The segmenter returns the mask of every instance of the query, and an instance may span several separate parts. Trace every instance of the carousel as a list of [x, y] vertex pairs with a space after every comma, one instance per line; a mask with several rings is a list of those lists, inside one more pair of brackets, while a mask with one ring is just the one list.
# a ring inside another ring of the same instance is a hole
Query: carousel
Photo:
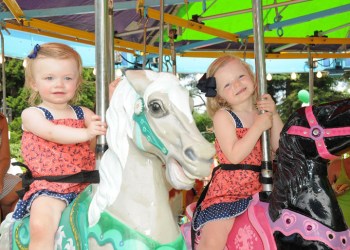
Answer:
[[[350, 147], [350, 100], [336, 101], [315, 106], [312, 102], [313, 92], [314, 61], [318, 58], [341, 59], [350, 58], [348, 47], [350, 43], [348, 21], [342, 21], [349, 13], [350, 5], [338, 0], [327, 4], [319, 0], [252, 1], [223, 7], [218, 1], [174, 1], [170, 3], [150, 1], [138, 1], [78, 0], [72, 5], [47, 1], [4, 0], [1, 15], [1, 27], [2, 57], [6, 56], [6, 39], [13, 32], [21, 32], [95, 46], [96, 90], [96, 111], [108, 124], [107, 136], [98, 136], [96, 151], [96, 167], [99, 171], [100, 182], [87, 187], [64, 211], [55, 238], [55, 249], [116, 249], [135, 250], [172, 249], [177, 250], [196, 249], [201, 233], [193, 234], [191, 219], [195, 204], [186, 202], [186, 190], [192, 190], [195, 183], [200, 182], [210, 175], [215, 153], [213, 145], [206, 141], [198, 129], [192, 116], [193, 101], [188, 90], [182, 86], [177, 76], [179, 57], [200, 58], [214, 58], [226, 53], [237, 55], [245, 59], [254, 59], [259, 95], [267, 93], [266, 59], [306, 59], [309, 66], [309, 81], [310, 105], [296, 110], [284, 125], [281, 135], [276, 171], [272, 171], [272, 162], [270, 152], [269, 131], [265, 131], [262, 136], [263, 163], [261, 172], [263, 191], [253, 197], [253, 201], [246, 212], [237, 218], [226, 245], [228, 249], [350, 249], [350, 233], [327, 177], [327, 168], [329, 160], [339, 156]], [[0, 226], [0, 249], [29, 249], [29, 216], [17, 222], [8, 216]], [[108, 104], [108, 85], [115, 77], [116, 61], [125, 59], [121, 53], [134, 54], [136, 69], [126, 71]], [[298, 37], [291, 37], [289, 28], [303, 26]], [[244, 18], [240, 26], [245, 30], [237, 30], [237, 25], [229, 25], [228, 20], [238, 23]], [[325, 30], [314, 32], [315, 20]], [[186, 212], [186, 219], [179, 224], [178, 215]], [[202, 9], [203, 14], [195, 15], [189, 20], [188, 15]], [[3, 66], [3, 87], [6, 82]], [[282, 16], [292, 14], [287, 20]], [[6, 101], [2, 106], [6, 111]]]

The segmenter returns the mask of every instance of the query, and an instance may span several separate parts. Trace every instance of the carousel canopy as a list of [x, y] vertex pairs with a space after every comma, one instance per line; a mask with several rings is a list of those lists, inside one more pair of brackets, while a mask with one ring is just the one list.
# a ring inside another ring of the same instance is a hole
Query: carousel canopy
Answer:
[[[164, 57], [170, 57], [173, 47], [178, 59], [177, 67], [188, 67], [185, 61], [190, 61], [192, 67], [196, 67], [193, 62], [198, 62], [203, 72], [203, 62], [209, 61], [224, 53], [232, 53], [244, 58], [254, 59], [254, 45], [252, 1], [202, 0], [172, 0], [164, 1], [163, 12], [159, 7], [161, 1], [149, 0], [130, 1], [114, 0], [113, 10], [114, 24], [114, 41], [115, 51], [132, 55], [137, 58], [146, 53], [149, 63], [159, 55], [160, 41], [163, 41], [163, 53]], [[335, 66], [334, 60], [346, 68], [350, 57], [349, 47], [350, 43], [350, 0], [262, 0], [265, 50], [266, 59], [297, 59], [305, 61], [310, 55], [314, 58], [331, 61], [327, 67]], [[74, 47], [78, 49], [86, 65], [91, 67], [94, 63], [95, 28], [95, 8], [93, 0], [58, 1], [44, 0], [38, 1], [16, 0], [2, 0], [0, 16], [2, 23], [2, 32], [5, 38], [5, 56], [24, 58], [36, 43], [57, 40], [68, 42]], [[164, 21], [164, 28], [161, 33], [160, 26], [161, 16]], [[163, 39], [159, 38], [163, 33]]]

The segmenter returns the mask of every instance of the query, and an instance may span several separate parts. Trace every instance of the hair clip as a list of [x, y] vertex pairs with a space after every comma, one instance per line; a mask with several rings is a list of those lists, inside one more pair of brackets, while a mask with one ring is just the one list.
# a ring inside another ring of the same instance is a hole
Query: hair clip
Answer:
[[28, 58], [33, 59], [37, 57], [37, 54], [40, 49], [40, 45], [38, 44], [37, 43], [34, 47], [34, 49], [32, 53], [28, 55]]
[[197, 86], [197, 88], [201, 90], [205, 95], [207, 97], [214, 97], [217, 95], [216, 88], [216, 81], [215, 77], [212, 77], [206, 78], [206, 72], [199, 80]]

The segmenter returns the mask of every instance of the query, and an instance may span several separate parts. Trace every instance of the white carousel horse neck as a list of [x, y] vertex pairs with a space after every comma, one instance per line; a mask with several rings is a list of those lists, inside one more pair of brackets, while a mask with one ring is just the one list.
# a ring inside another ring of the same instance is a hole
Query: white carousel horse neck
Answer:
[[120, 193], [115, 202], [106, 210], [132, 228], [137, 228], [137, 230], [145, 235], [152, 235], [152, 238], [164, 243], [173, 241], [178, 237], [180, 232], [170, 208], [168, 186], [165, 179], [163, 166], [159, 158], [148, 153], [140, 151], [133, 143], [130, 143], [128, 155], [133, 156], [128, 158], [123, 174], [124, 181], [121, 186]]
[[[108, 131], [107, 138], [109, 148], [102, 157], [100, 170], [101, 181], [89, 208], [89, 221], [92, 225], [98, 222], [100, 213], [105, 210], [130, 227], [161, 243], [171, 242], [178, 238], [180, 233], [169, 204], [168, 189], [169, 185], [166, 180], [176, 189], [189, 189], [193, 186], [195, 178], [201, 178], [209, 175], [210, 167], [215, 150], [200, 134], [194, 122], [191, 111], [191, 101], [188, 91], [180, 85], [176, 77], [168, 73], [158, 73], [150, 71], [131, 71], [127, 76], [118, 86], [112, 98], [107, 114]], [[142, 115], [142, 121], [137, 123], [134, 115]], [[155, 141], [149, 138], [156, 137]], [[140, 102], [145, 104], [140, 106]]]

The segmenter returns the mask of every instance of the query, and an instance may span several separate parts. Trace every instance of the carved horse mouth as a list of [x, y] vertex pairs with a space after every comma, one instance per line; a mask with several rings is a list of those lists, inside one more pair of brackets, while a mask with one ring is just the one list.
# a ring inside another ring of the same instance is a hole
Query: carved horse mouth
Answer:
[[192, 188], [194, 184], [196, 177], [187, 172], [179, 162], [174, 158], [173, 157], [169, 157], [166, 167], [166, 177], [168, 181], [174, 188], [188, 190]]

